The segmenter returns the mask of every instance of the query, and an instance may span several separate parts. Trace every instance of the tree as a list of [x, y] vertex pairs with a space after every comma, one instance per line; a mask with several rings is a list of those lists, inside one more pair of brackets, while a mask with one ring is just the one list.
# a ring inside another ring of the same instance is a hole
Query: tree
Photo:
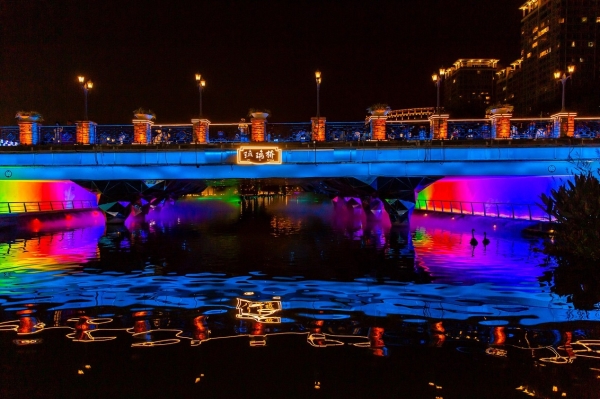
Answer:
[[553, 189], [549, 196], [542, 194], [543, 209], [555, 219], [554, 230], [554, 240], [548, 242], [546, 246], [547, 253], [558, 256], [566, 256], [581, 260], [596, 261], [600, 260], [600, 182], [589, 170], [582, 172], [574, 177], [574, 181], [569, 181], [557, 189]]

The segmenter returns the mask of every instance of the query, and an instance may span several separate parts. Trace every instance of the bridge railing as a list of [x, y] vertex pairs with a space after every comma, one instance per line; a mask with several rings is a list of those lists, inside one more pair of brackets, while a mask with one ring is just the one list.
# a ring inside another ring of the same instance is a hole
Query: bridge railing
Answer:
[[[405, 119], [389, 118], [386, 122], [386, 140], [391, 141], [428, 141], [432, 139], [429, 119]], [[510, 118], [510, 139], [556, 139], [553, 118]], [[489, 140], [492, 136], [492, 125], [490, 119], [448, 119], [447, 124], [448, 140]], [[371, 139], [370, 125], [364, 121], [350, 121], [346, 122], [328, 121], [325, 124], [327, 142], [365, 141]], [[267, 136], [272, 142], [306, 142], [312, 140], [312, 129], [311, 122], [272, 123], [266, 122]], [[154, 124], [151, 129], [151, 144], [186, 144], [194, 142], [193, 129], [192, 124]], [[209, 124], [208, 141], [213, 143], [226, 142], [232, 143], [250, 141], [252, 124], [245, 123], [245, 132], [240, 129], [240, 122], [234, 123], [213, 123]], [[96, 125], [96, 133], [91, 144], [108, 145], [132, 144], [134, 128], [130, 123], [121, 125]], [[72, 145], [76, 143], [76, 126], [72, 125], [61, 126], [57, 125], [40, 126], [39, 145]], [[576, 117], [573, 138], [588, 139], [600, 139], [600, 117]], [[18, 126], [0, 126], [0, 146], [11, 146], [19, 144], [20, 135]]]
[[133, 125], [98, 125], [96, 128], [96, 144], [131, 144], [133, 141], [133, 132], [134, 130]]
[[428, 120], [404, 120], [400, 121], [388, 121], [386, 124], [386, 137], [390, 140], [404, 141], [417, 140], [431, 140], [430, 126]]
[[436, 212], [465, 215], [505, 218], [535, 221], [553, 221], [553, 219], [536, 204], [493, 203], [489, 202], [458, 201], [452, 200], [417, 200], [415, 204], [415, 209]]
[[308, 142], [312, 140], [312, 124], [309, 122], [296, 122], [292, 123], [267, 123], [266, 127], [267, 133], [265, 140], [273, 142]]
[[19, 126], [2, 126], [0, 129], [0, 146], [18, 145], [19, 140]]
[[152, 126], [151, 133], [151, 142], [154, 144], [183, 144], [193, 142], [193, 130], [192, 125], [188, 124], [155, 125]]
[[370, 139], [370, 126], [363, 121], [355, 122], [328, 122], [326, 124], [326, 140], [332, 142], [350, 142]]
[[27, 213], [46, 212], [85, 209], [93, 209], [98, 206], [93, 201], [85, 200], [71, 200], [69, 201], [42, 201], [20, 202], [0, 202], [0, 214], [16, 214]]
[[76, 144], [76, 125], [68, 125], [64, 126], [56, 125], [54, 126], [41, 126], [40, 131], [40, 139], [42, 144]]

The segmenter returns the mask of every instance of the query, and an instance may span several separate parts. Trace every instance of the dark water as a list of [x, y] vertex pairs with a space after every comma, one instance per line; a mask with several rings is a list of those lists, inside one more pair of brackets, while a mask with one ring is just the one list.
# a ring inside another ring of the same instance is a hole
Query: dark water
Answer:
[[99, 213], [75, 216], [65, 220], [34, 222], [18, 230], [0, 232], [0, 398], [177, 398], [257, 396], [267, 398], [509, 398], [540, 397], [600, 398], [600, 311], [575, 309], [569, 297], [555, 294], [552, 279], [553, 262], [541, 252], [542, 239], [523, 235], [524, 223], [494, 219], [412, 215], [409, 227], [392, 227], [377, 206], [367, 213], [351, 199], [332, 201], [311, 195], [240, 200], [236, 197], [185, 199], [151, 214], [142, 222], [107, 227]]

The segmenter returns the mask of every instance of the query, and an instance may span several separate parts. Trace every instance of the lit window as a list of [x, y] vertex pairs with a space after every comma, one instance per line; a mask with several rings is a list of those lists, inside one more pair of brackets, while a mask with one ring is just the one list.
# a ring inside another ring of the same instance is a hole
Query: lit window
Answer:
[[579, 60], [582, 64], [584, 62], [584, 58], [580, 58]]
[[560, 24], [563, 24], [565, 22], [565, 18], [560, 18], [559, 21]]
[[540, 53], [539, 58], [541, 58], [545, 56], [551, 52], [551, 48], [549, 48], [545, 50]]
[[537, 32], [538, 31], [538, 27], [537, 26], [533, 29], [532, 34], [533, 34]]
[[600, 23], [600, 17], [596, 17], [596, 23]]
[[537, 41], [532, 44], [532, 48], [533, 48], [537, 47], [538, 43]]
[[588, 42], [588, 47], [594, 47], [594, 42]]
[[576, 43], [577, 42], [573, 41], [572, 40], [571, 47], [576, 47]]
[[582, 17], [581, 20], [582, 23], [586, 23], [588, 19], [587, 17]]
[[532, 54], [530, 51], [528, 54], [527, 52], [527, 58], [530, 58]]
[[549, 31], [549, 27], [546, 27], [540, 31], [538, 35], [538, 37], [543, 35]]

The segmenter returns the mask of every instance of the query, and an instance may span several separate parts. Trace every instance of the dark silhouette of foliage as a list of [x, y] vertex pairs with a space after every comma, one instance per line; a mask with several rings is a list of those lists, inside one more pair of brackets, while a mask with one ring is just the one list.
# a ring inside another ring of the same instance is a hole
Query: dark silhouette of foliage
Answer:
[[566, 256], [580, 260], [600, 261], [600, 181], [589, 171], [584, 171], [574, 177], [574, 181], [569, 181], [557, 189], [553, 189], [549, 196], [542, 194], [541, 199], [543, 204], [542, 208], [555, 219], [554, 228], [554, 240], [548, 242], [546, 246], [546, 252], [552, 255]]
[[600, 270], [594, 262], [590, 261], [577, 260], [567, 257], [557, 257], [558, 265], [553, 272], [553, 285], [550, 290], [559, 295], [568, 297], [570, 301], [576, 309], [587, 310], [591, 310], [596, 309], [596, 304], [600, 302]]

